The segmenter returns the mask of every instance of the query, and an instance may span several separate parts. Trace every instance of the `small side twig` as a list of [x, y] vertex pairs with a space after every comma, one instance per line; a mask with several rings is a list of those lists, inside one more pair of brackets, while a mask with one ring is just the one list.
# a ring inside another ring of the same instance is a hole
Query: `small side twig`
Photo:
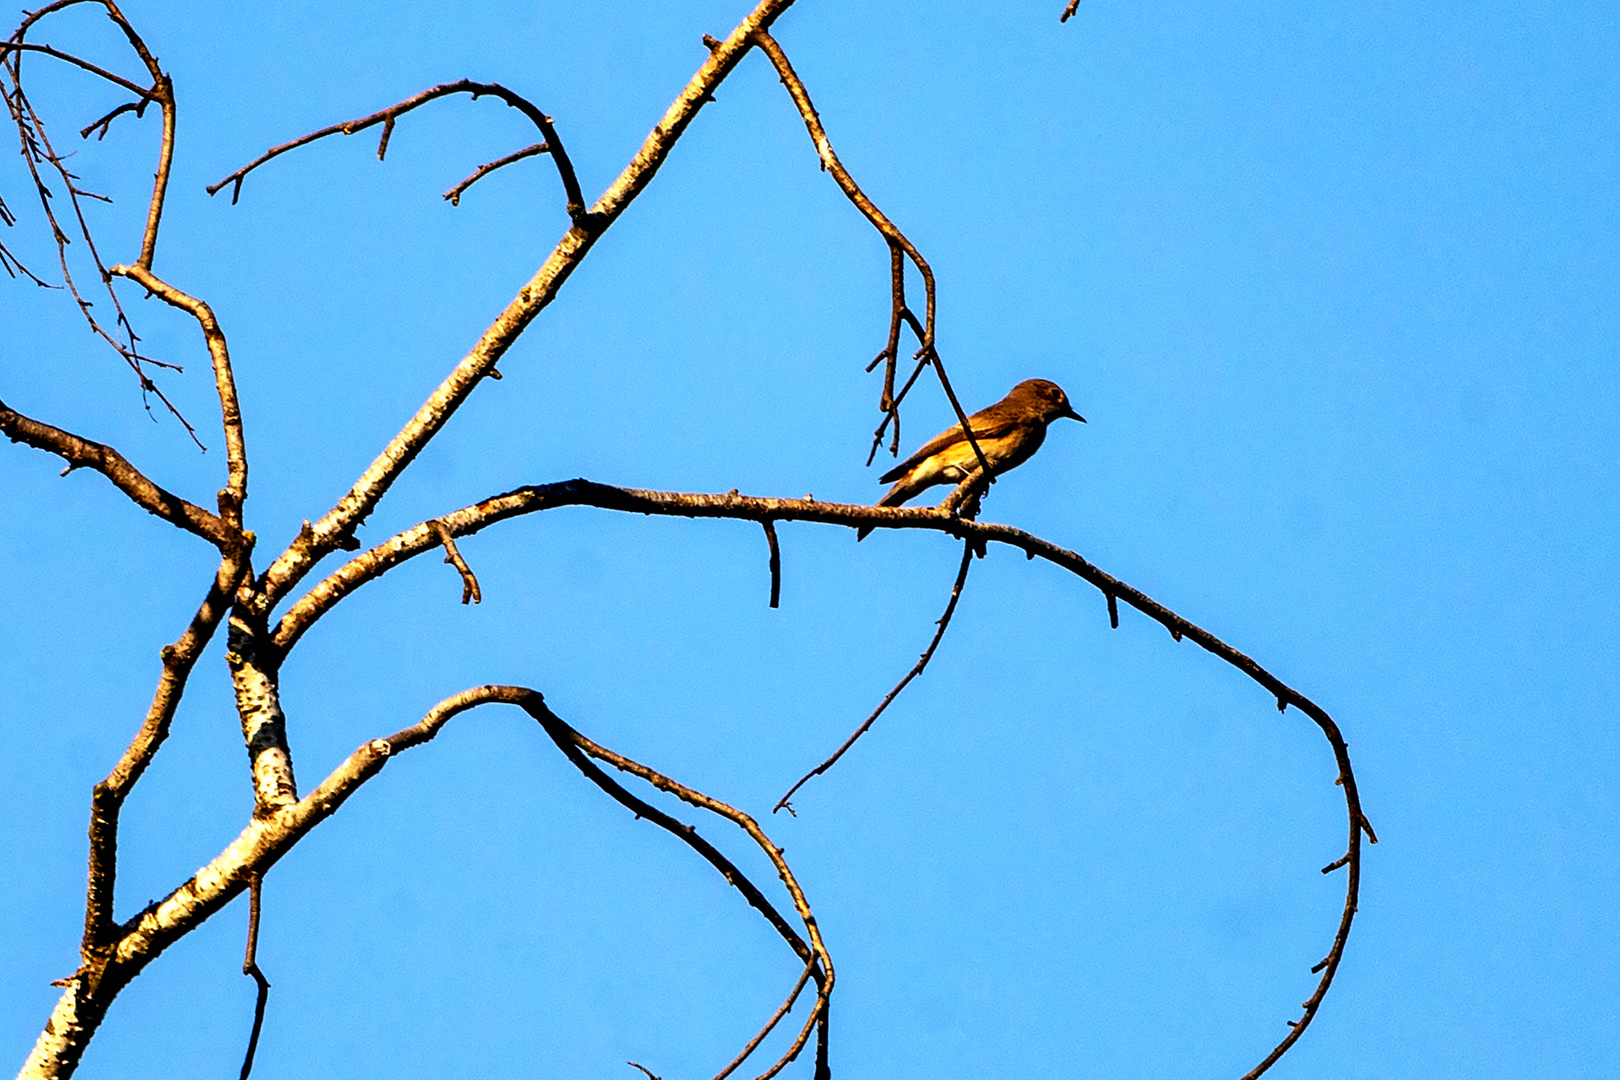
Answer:
[[489, 174], [509, 164], [547, 152], [550, 148], [546, 143], [540, 142], [480, 166], [470, 175], [450, 190], [444, 193], [443, 198], [458, 207], [461, 195], [474, 184]]
[[771, 577], [770, 607], [774, 609], [779, 607], [781, 576], [781, 563], [778, 539], [773, 522], [768, 518], [761, 521], [769, 549], [769, 569]]
[[1060, 23], [1068, 21], [1076, 12], [1081, 0], [1069, 0], [1060, 17]]
[[429, 523], [446, 551], [444, 562], [453, 565], [459, 573], [463, 584], [462, 604], [481, 603], [481, 591], [477, 578], [458, 550], [452, 532], [442, 521], [434, 520]]
[[715, 1076], [712, 1080], [724, 1080], [747, 1060], [793, 1006], [804, 987], [816, 970], [816, 960], [812, 959], [804, 968], [797, 982], [779, 1008], [755, 1036], [730, 1063]]
[[785, 808], [792, 814], [791, 797], [812, 778], [829, 770], [875, 722], [911, 681], [924, 671], [941, 641], [950, 623], [966, 580], [975, 552], [974, 541], [970, 538], [964, 542], [964, 549], [961, 563], [951, 591], [950, 598], [931, 641], [917, 662], [886, 696], [864, 722], [830, 756], [795, 783], [771, 810], [773, 814]]
[[248, 1080], [252, 1070], [257, 1046], [262, 1030], [269, 992], [271, 985], [256, 962], [256, 951], [260, 921], [263, 874], [257, 871], [251, 875], [249, 883], [250, 895], [249, 923], [243, 973], [252, 977], [258, 985], [254, 1019], [240, 1074], [239, 1080]]

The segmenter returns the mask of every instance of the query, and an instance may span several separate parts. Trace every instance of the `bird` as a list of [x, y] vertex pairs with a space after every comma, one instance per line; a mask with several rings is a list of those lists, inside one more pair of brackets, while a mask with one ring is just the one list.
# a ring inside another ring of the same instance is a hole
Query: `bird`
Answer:
[[[1044, 379], [1028, 379], [1017, 384], [1002, 400], [973, 414], [967, 420], [975, 441], [995, 476], [1007, 472], [1029, 459], [1044, 441], [1048, 424], [1063, 417], [1086, 422], [1072, 407], [1059, 385]], [[924, 490], [937, 484], [958, 483], [979, 468], [978, 458], [958, 423], [936, 435], [908, 458], [880, 476], [880, 482], [894, 484], [876, 506], [900, 506]], [[856, 539], [864, 539], [872, 527], [859, 528]]]

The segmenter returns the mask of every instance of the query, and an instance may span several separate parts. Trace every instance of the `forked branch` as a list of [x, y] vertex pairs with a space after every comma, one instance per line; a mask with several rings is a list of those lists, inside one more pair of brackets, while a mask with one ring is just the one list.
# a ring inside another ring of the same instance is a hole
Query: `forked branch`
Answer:
[[[750, 816], [587, 739], [552, 713], [539, 693], [522, 687], [487, 685], [470, 689], [439, 702], [417, 723], [386, 738], [373, 739], [357, 749], [311, 793], [295, 803], [253, 818], [243, 832], [204, 868], [170, 894], [122, 924], [67, 983], [52, 1016], [21, 1073], [23, 1077], [58, 1076], [72, 1072], [115, 994], [163, 951], [254, 884], [309, 831], [337, 811], [345, 801], [382, 770], [390, 757], [431, 740], [451, 718], [479, 705], [502, 702], [523, 707], [582, 774], [617, 801], [685, 843], [710, 863], [783, 938], [818, 985], [818, 994], [805, 1028], [767, 1075], [772, 1075], [805, 1046], [812, 1026], [823, 1025], [834, 979], [831, 961], [806, 898], [778, 849]], [[732, 821], [760, 846], [778, 872], [805, 932], [802, 937], [740, 868], [692, 828], [630, 793], [600, 769], [591, 758], [630, 773], [692, 805]], [[818, 1075], [825, 1075], [824, 1040], [818, 1040]], [[762, 1040], [749, 1043], [749, 1053]]]
[[908, 318], [916, 330], [915, 318], [905, 304], [903, 264], [898, 255], [903, 251], [924, 279], [926, 307], [917, 356], [925, 363], [932, 363], [942, 387], [985, 474], [994, 475], [939, 359], [935, 338], [936, 292], [933, 272], [916, 247], [865, 194], [839, 160], [805, 86], [782, 49], [765, 27], [753, 31], [752, 38], [772, 63], [799, 112], [824, 168], [832, 175], [842, 191], [887, 241], [891, 251], [891, 276], [892, 308], [889, 344], [879, 358], [887, 358], [881, 408], [898, 422], [899, 399], [893, 393], [899, 322]]
[[259, 584], [261, 611], [268, 612], [320, 559], [352, 542], [353, 533], [402, 473], [481, 382], [541, 310], [549, 304], [598, 239], [651, 181], [686, 129], [717, 88], [753, 46], [753, 32], [768, 28], [794, 0], [762, 0], [722, 42], [717, 43], [650, 133], [633, 159], [586, 213], [578, 216], [543, 264], [417, 412], [330, 510], [308, 527], [266, 570]]
[[544, 142], [484, 167], [445, 197], [455, 203], [463, 189], [495, 168], [536, 153], [550, 152], [565, 190], [569, 218], [578, 218], [585, 210], [583, 197], [573, 167], [551, 118], [527, 99], [498, 83], [482, 83], [463, 79], [432, 87], [373, 114], [329, 126], [271, 148], [252, 161], [205, 189], [211, 196], [228, 185], [232, 186], [232, 204], [238, 202], [243, 182], [249, 173], [278, 156], [332, 135], [351, 135], [378, 125], [383, 125], [377, 152], [379, 160], [384, 159], [395, 125], [400, 117], [434, 100], [459, 93], [469, 93], [474, 100], [482, 96], [491, 96], [520, 111], [542, 134]]

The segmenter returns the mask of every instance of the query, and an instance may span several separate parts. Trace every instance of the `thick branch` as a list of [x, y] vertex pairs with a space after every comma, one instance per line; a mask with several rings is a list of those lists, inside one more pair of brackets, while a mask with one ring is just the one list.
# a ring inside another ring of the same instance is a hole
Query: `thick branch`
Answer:
[[19, 414], [0, 401], [0, 432], [11, 439], [60, 456], [68, 463], [68, 469], [89, 468], [105, 476], [140, 507], [182, 529], [204, 538], [222, 549], [228, 549], [238, 543], [238, 534], [219, 517], [153, 483], [112, 447], [91, 441]]
[[89, 862], [85, 927], [81, 951], [85, 965], [91, 964], [106, 951], [113, 929], [119, 817], [123, 803], [165, 740], [192, 669], [230, 607], [237, 586], [249, 572], [250, 549], [246, 546], [225, 556], [201, 606], [180, 638], [162, 650], [163, 669], [154, 696], [142, 725], [114, 768], [93, 790], [89, 842]]
[[[207, 865], [168, 896], [119, 927], [99, 963], [79, 971], [67, 985], [20, 1075], [25, 1078], [64, 1077], [73, 1071], [115, 995], [150, 962], [257, 881], [316, 826], [336, 812], [351, 795], [380, 772], [390, 756], [431, 740], [451, 718], [481, 704], [501, 702], [522, 706], [590, 780], [635, 813], [659, 825], [703, 856], [758, 910], [812, 970], [819, 987], [817, 1003], [805, 1031], [824, 1014], [833, 982], [832, 965], [807, 902], [779, 850], [747, 815], [592, 742], [551, 713], [538, 692], [513, 686], [479, 686], [443, 700], [419, 722], [389, 737], [373, 739], [357, 749], [305, 798], [253, 817], [241, 834]], [[762, 847], [782, 879], [810, 938], [807, 944], [737, 866], [689, 827], [627, 792], [592, 763], [587, 755], [632, 773], [688, 802], [734, 821]], [[825, 1052], [818, 1046], [818, 1075], [825, 1075]], [[794, 1054], [806, 1041], [803, 1034], [788, 1054]]]
[[539, 270], [486, 331], [472, 349], [336, 505], [304, 531], [266, 571], [262, 583], [266, 612], [317, 562], [343, 545], [403, 471], [455, 412], [479, 382], [488, 374], [530, 322], [550, 303], [595, 242], [650, 182], [698, 111], [752, 46], [750, 34], [771, 24], [794, 0], [764, 0], [714, 49], [651, 132], [630, 163], [590, 209], [573, 224]]
[[285, 718], [279, 699], [279, 665], [272, 649], [265, 648], [265, 628], [256, 615], [239, 602], [229, 621], [227, 663], [231, 672], [237, 709], [248, 754], [255, 799], [255, 816], [266, 817], [299, 800]]

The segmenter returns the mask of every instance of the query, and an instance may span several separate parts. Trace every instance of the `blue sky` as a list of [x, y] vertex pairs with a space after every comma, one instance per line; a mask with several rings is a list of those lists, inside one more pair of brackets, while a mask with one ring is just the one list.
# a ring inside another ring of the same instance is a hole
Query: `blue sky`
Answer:
[[[1327, 708], [1344, 728], [1379, 845], [1366, 851], [1361, 912], [1336, 987], [1276, 1077], [1615, 1076], [1620, 1008], [1616, 572], [1620, 295], [1620, 19], [1611, 6], [1088, 2], [1060, 28], [1060, 4], [883, 6], [802, 2], [776, 26], [849, 169], [930, 259], [940, 281], [940, 350], [969, 409], [1033, 375], [1060, 381], [1090, 424], [1058, 426], [1038, 456], [995, 487], [984, 513], [1072, 548], [1232, 643]], [[1344, 845], [1331, 756], [1313, 726], [1219, 663], [1128, 610], [1114, 632], [1096, 592], [1050, 567], [995, 550], [977, 565], [935, 662], [842, 763], [767, 823], [814, 904], [838, 971], [832, 1064], [838, 1076], [1241, 1076], [1284, 1032], [1332, 935], [1343, 882], [1317, 873]], [[272, 144], [459, 77], [503, 81], [554, 115], [589, 199], [600, 193], [744, 4], [156, 5], [127, 7], [178, 86], [181, 139], [157, 271], [213, 304], [230, 339], [244, 403], [260, 564], [341, 493], [528, 277], [567, 225], [555, 176], [542, 158], [485, 179], [452, 210], [438, 196], [480, 163], [532, 141], [516, 115], [492, 102], [447, 101], [402, 121], [381, 166], [370, 134], [311, 147], [253, 174], [235, 208], [201, 190]], [[256, 1075], [438, 1076], [463, 1068], [471, 1038], [483, 1072], [593, 1077], [713, 1075], [775, 1007], [798, 966], [713, 871], [584, 784], [519, 712], [483, 709], [400, 759], [277, 867], [267, 884], [261, 961], [275, 988]], [[513, 521], [465, 543], [486, 599], [465, 609], [451, 569], [427, 557], [362, 590], [305, 638], [283, 675], [298, 776], [308, 789], [360, 741], [401, 728], [447, 694], [488, 680], [530, 684], [584, 734], [759, 815], [866, 715], [928, 642], [960, 554], [944, 537], [782, 524], [783, 606], [773, 612], [759, 528], [566, 509]], [[363, 530], [364, 542], [518, 484], [582, 477], [633, 486], [873, 501], [883, 490], [865, 467], [887, 311], [887, 252], [825, 174], [765, 59], [750, 56], [704, 110], [664, 169]], [[179, 634], [213, 569], [208, 546], [137, 511], [100, 479], [9, 444], [0, 463], [0, 1044], [20, 1064], [76, 960], [88, 799], [145, 711], [162, 645]], [[161, 482], [208, 503], [223, 463], [195, 326], [124, 291], [151, 352], [189, 367], [166, 384], [212, 448], [202, 456], [169, 419], [148, 420], [129, 375], [56, 294], [0, 282], [0, 398], [18, 410], [117, 446]], [[237, 834], [252, 802], [218, 642], [200, 666], [169, 742], [125, 811], [118, 915], [167, 893]], [[158, 960], [116, 1003], [80, 1075], [219, 1075], [237, 1067], [251, 1015], [240, 902]], [[125, 118], [74, 164], [115, 206], [94, 211], [108, 260], [133, 255], [157, 126]], [[36, 92], [67, 134], [119, 100], [41, 65]], [[16, 159], [0, 167], [0, 191], [23, 219], [5, 243], [49, 266]], [[67, 16], [44, 39], [134, 67], [96, 18]], [[908, 446], [946, 425], [949, 408], [931, 386], [907, 404]], [[703, 825], [750, 869], [771, 873], [718, 825]]]

